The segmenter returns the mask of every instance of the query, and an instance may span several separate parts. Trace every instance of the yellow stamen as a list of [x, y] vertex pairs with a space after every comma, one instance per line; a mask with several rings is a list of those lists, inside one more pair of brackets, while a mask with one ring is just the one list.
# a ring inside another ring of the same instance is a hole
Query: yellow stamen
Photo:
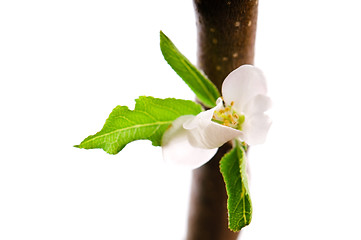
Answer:
[[230, 105], [225, 105], [224, 100], [223, 102], [223, 106], [220, 110], [216, 111], [215, 110], [213, 114], [212, 121], [213, 121], [219, 124], [221, 124], [225, 126], [240, 130], [242, 129], [242, 124], [244, 121], [244, 116], [242, 115], [238, 115], [236, 111], [233, 109], [234, 103], [234, 101], [231, 102]]

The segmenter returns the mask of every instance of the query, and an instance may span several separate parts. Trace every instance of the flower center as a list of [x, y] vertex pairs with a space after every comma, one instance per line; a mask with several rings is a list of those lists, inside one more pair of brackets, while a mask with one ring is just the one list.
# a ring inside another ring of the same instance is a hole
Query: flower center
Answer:
[[242, 130], [242, 124], [245, 120], [245, 116], [237, 113], [233, 108], [234, 102], [232, 101], [230, 105], [226, 105], [223, 101], [223, 108], [217, 111], [214, 111], [213, 118], [212, 116], [212, 121], [216, 122], [225, 126], [231, 127], [240, 130]]

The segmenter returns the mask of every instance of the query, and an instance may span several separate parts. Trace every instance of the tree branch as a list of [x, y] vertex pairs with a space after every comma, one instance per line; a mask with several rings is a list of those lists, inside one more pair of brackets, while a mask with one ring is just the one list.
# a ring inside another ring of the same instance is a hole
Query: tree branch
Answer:
[[[196, 19], [198, 34], [198, 66], [220, 90], [224, 78], [233, 70], [239, 66], [245, 64], [253, 64], [254, 60], [254, 50], [257, 20], [258, 0], [194, 0]], [[224, 181], [219, 169], [219, 162], [223, 155], [231, 149], [231, 145], [228, 143], [219, 148], [216, 155], [205, 165], [193, 171], [193, 175], [189, 215], [188, 226], [187, 240], [232, 240], [237, 239], [239, 233], [234, 233], [228, 230], [227, 198]]]

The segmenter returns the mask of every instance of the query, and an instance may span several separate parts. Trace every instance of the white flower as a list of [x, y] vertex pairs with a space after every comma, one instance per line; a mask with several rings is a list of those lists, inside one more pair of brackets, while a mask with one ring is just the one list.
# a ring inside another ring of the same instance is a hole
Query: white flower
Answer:
[[223, 98], [218, 98], [216, 107], [206, 111], [202, 112], [196, 116], [190, 115], [182, 116], [175, 120], [167, 131], [163, 134], [162, 143], [163, 157], [168, 162], [192, 168], [197, 168], [210, 160], [215, 154], [220, 146], [233, 139], [237, 139], [250, 145], [260, 144], [264, 142], [271, 123], [270, 119], [264, 112], [268, 110], [271, 105], [271, 101], [267, 95], [267, 88], [265, 79], [261, 71], [256, 67], [249, 65], [243, 65], [229, 74], [224, 81], [222, 87], [222, 92]]

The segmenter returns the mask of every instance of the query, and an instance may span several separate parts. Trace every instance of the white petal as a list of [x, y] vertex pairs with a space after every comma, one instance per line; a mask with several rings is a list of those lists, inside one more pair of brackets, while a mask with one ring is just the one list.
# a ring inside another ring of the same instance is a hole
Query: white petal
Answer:
[[264, 76], [262, 72], [257, 68], [251, 65], [243, 65], [231, 72], [226, 78], [223, 83], [222, 88], [222, 94], [224, 99], [227, 104], [230, 104], [233, 100], [234, 104], [234, 109], [239, 112], [242, 112], [246, 103], [247, 103], [254, 97], [259, 94], [266, 95], [267, 91], [266, 81]]
[[222, 106], [223, 103], [221, 98], [219, 98], [218, 100], [217, 98], [217, 103], [216, 107], [213, 108], [202, 112], [192, 119], [190, 119], [184, 123], [184, 128], [187, 129], [202, 128], [206, 128], [211, 121], [212, 117], [213, 117], [214, 111], [219, 110], [223, 107]]
[[208, 125], [204, 128], [201, 127], [188, 130], [188, 139], [191, 144], [200, 148], [210, 149], [213, 148], [217, 148], [221, 146], [225, 143], [235, 138], [243, 139], [243, 132], [240, 131], [233, 128], [229, 127], [210, 121]]
[[198, 148], [190, 144], [188, 140], [187, 134], [187, 130], [183, 128], [183, 123], [188, 120], [192, 120], [196, 116], [189, 115], [179, 117], [173, 122], [171, 126], [164, 134], [162, 140], [162, 145], [163, 157], [166, 162], [172, 164], [185, 167], [191, 169], [196, 168], [204, 164], [210, 160], [216, 153], [218, 149], [217, 148], [211, 149]]
[[271, 108], [272, 102], [270, 98], [268, 96], [264, 95], [258, 95], [254, 97], [244, 106], [243, 112], [245, 115], [250, 117], [251, 116], [255, 114], [258, 114], [263, 113]]
[[262, 113], [258, 114], [256, 114], [245, 119], [245, 121], [242, 127], [242, 129], [244, 133], [244, 140], [247, 144], [252, 145], [261, 144], [265, 142], [268, 131], [271, 125], [271, 121], [269, 117], [266, 115]]
[[188, 130], [188, 138], [190, 143], [194, 146], [207, 149], [217, 148], [221, 146], [225, 143], [237, 137], [239, 138], [243, 138], [243, 134], [241, 131], [216, 123], [212, 121], [212, 117], [215, 111], [221, 109], [223, 104], [221, 99], [217, 99], [217, 106], [213, 108], [206, 111], [202, 112], [192, 119], [190, 119], [183, 124], [183, 127]]

